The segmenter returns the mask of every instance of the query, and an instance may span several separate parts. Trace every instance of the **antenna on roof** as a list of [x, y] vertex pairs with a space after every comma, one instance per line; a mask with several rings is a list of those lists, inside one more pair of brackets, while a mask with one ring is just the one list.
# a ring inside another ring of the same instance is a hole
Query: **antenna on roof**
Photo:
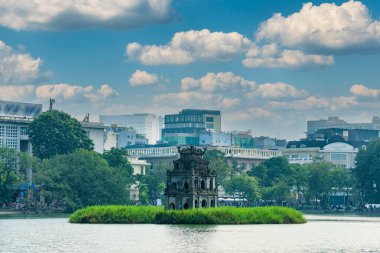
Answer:
[[55, 99], [50, 98], [49, 103], [49, 111], [52, 111], [53, 109], [53, 104], [55, 103]]

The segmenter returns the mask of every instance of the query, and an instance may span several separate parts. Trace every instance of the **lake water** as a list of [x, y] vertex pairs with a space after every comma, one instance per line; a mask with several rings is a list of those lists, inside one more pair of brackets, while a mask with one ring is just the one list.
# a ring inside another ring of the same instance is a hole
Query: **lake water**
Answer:
[[296, 225], [227, 225], [205, 226], [169, 225], [111, 225], [69, 224], [67, 218], [0, 219], [0, 252], [357, 252], [380, 252], [380, 218], [333, 216], [323, 216], [307, 215], [308, 223]]

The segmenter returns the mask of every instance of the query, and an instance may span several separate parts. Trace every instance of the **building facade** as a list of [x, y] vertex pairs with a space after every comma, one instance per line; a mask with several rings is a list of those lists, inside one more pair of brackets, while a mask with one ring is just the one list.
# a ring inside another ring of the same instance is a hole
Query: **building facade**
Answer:
[[136, 130], [138, 134], [144, 135], [148, 140], [148, 144], [156, 144], [161, 138], [162, 122], [162, 118], [153, 114], [145, 113], [136, 113], [132, 115], [100, 115], [100, 122], [104, 123], [105, 126], [110, 127], [124, 127], [128, 128], [132, 127]]
[[99, 153], [101, 154], [104, 152], [105, 136], [105, 127], [103, 123], [82, 121], [81, 124], [83, 128], [86, 132], [89, 138], [93, 141], [94, 145], [94, 150]]
[[[141, 160], [136, 157], [128, 157], [128, 160], [131, 165], [133, 169], [133, 175], [145, 175], [151, 164], [149, 163], [145, 160]], [[138, 202], [140, 200], [139, 191], [139, 182], [135, 182], [137, 183], [131, 185], [129, 189], [130, 195], [130, 200], [134, 202]]]
[[200, 133], [199, 138], [199, 145], [204, 146], [224, 147], [228, 147], [232, 145], [233, 141], [233, 135], [232, 133], [220, 132], [211, 131], [208, 131]]
[[184, 109], [177, 114], [169, 115], [165, 115], [164, 122], [164, 129], [162, 129], [162, 140], [166, 142], [171, 145], [199, 145], [199, 136], [201, 132], [210, 131], [221, 132], [221, 115], [220, 111], [210, 110]]
[[165, 198], [164, 203], [166, 209], [180, 209], [199, 208], [216, 207], [217, 205], [218, 194], [215, 171], [208, 170], [208, 161], [204, 160], [203, 155], [206, 149], [197, 149], [192, 146], [184, 149], [177, 148], [180, 154], [180, 158], [174, 162], [174, 170], [167, 170], [167, 183], [165, 191]]

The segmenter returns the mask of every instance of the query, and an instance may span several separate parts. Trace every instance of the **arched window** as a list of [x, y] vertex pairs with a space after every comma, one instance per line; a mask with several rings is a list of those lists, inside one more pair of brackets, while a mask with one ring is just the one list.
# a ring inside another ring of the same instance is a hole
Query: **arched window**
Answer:
[[205, 180], [202, 179], [201, 184], [201, 189], [205, 189], [206, 188], [206, 184]]
[[169, 206], [170, 211], [171, 210], [175, 210], [175, 204], [173, 203], [172, 202]]
[[186, 181], [184, 184], [184, 189], [189, 189], [189, 183]]
[[207, 206], [207, 202], [204, 198], [201, 203], [202, 203], [202, 208], [208, 207]]
[[198, 178], [195, 178], [194, 184], [194, 188], [197, 189], [198, 187]]
[[210, 189], [212, 190], [214, 186], [213, 185], [213, 179], [210, 179]]
[[211, 207], [215, 207], [215, 200], [213, 199], [211, 199], [210, 207], [211, 205]]
[[176, 189], [177, 187], [177, 185], [174, 181], [171, 186], [172, 189]]
[[187, 203], [185, 203], [183, 207], [185, 209], [189, 209], [189, 204]]
[[296, 148], [296, 145], [291, 145], [290, 149], [291, 148]]
[[305, 144], [301, 144], [300, 147], [301, 148], [306, 148], [306, 145]]
[[194, 204], [195, 208], [199, 208], [198, 200], [196, 199]]

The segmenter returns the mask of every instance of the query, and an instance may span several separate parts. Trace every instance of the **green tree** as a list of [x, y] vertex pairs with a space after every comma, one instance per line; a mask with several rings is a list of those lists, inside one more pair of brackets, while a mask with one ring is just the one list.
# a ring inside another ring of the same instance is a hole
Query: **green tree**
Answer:
[[52, 158], [43, 160], [36, 170], [35, 176], [35, 180], [41, 187], [45, 189], [47, 202], [60, 204], [68, 211], [72, 211], [79, 208], [91, 205], [114, 204], [123, 204], [127, 203], [128, 199], [127, 185], [130, 181], [130, 175], [126, 170], [109, 166], [106, 160], [96, 152], [80, 149], [70, 154], [58, 155]]
[[263, 188], [263, 196], [265, 200], [275, 200], [277, 204], [278, 205], [279, 205], [284, 201], [285, 201], [289, 198], [291, 186], [286, 181], [280, 180], [274, 180], [274, 181], [271, 186]]
[[143, 177], [142, 182], [143, 182], [147, 185], [149, 198], [152, 202], [156, 200], [161, 197], [161, 193], [164, 191], [166, 183], [166, 173], [167, 171], [170, 167], [167, 165], [163, 164], [159, 164], [154, 168], [152, 168], [146, 171], [146, 175]]
[[296, 190], [297, 194], [302, 194], [303, 199], [299, 198], [298, 201], [301, 202], [304, 198], [308, 203], [309, 201], [309, 185], [310, 171], [308, 166], [297, 164], [292, 164], [291, 167], [291, 172], [292, 170], [291, 177], [292, 183]]
[[209, 161], [209, 169], [211, 170], [215, 170], [217, 181], [218, 186], [223, 185], [226, 181], [231, 175], [232, 171], [231, 167], [228, 165], [227, 161], [223, 152], [216, 150], [207, 150], [204, 156], [205, 160]]
[[125, 150], [121, 149], [111, 148], [111, 150], [107, 151], [105, 151], [102, 155], [102, 156], [107, 162], [110, 167], [112, 167], [122, 169], [126, 171], [131, 177], [133, 173], [133, 169], [127, 157], [127, 153]]
[[313, 162], [315, 163], [308, 164], [310, 172], [309, 182], [309, 186], [310, 192], [315, 198], [320, 200], [320, 204], [322, 207], [326, 207], [328, 199], [329, 194], [331, 193], [332, 187], [331, 173], [329, 172], [335, 167], [332, 163], [317, 162]]
[[31, 165], [32, 158], [26, 154], [18, 152], [14, 149], [8, 148], [0, 148], [0, 202], [8, 202], [12, 201], [13, 197], [21, 183], [26, 180], [26, 170], [30, 168], [31, 170], [32, 163]]
[[79, 121], [69, 115], [69, 114], [56, 110], [45, 112], [36, 117], [34, 121], [29, 126], [29, 133], [28, 133], [33, 149], [33, 154], [41, 159], [49, 158], [59, 154], [67, 154], [79, 149], [93, 150], [93, 142], [87, 135], [85, 131], [82, 127]]
[[247, 199], [248, 200], [250, 204], [252, 204], [261, 197], [261, 194], [258, 179], [254, 177], [251, 177], [247, 175], [242, 175], [238, 176], [233, 176], [230, 180], [226, 181], [225, 185], [225, 189], [226, 193], [231, 194], [233, 197], [240, 196]]
[[363, 202], [374, 203], [380, 203], [380, 138], [371, 142], [368, 146], [366, 150], [362, 149], [359, 151], [356, 157], [356, 168], [352, 170], [358, 189], [362, 196]]

